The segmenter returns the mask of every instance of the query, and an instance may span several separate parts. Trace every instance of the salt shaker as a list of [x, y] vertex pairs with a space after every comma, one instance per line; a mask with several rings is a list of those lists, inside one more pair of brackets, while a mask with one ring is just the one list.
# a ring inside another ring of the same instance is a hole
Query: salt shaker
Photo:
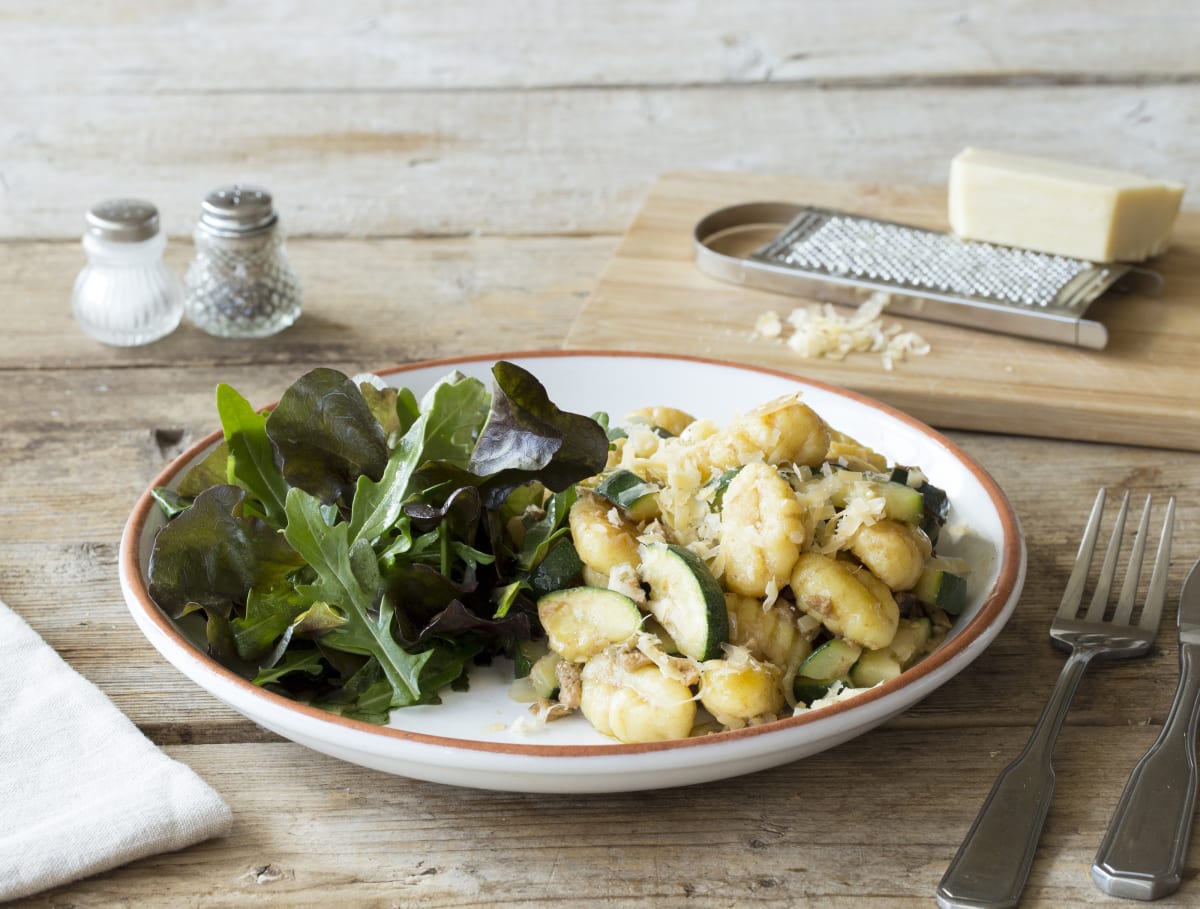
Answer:
[[89, 262], [77, 276], [72, 295], [72, 310], [76, 319], [86, 332], [101, 342], [116, 346], [137, 346], [155, 341], [169, 334], [179, 325], [183, 312], [183, 293], [180, 283], [162, 260], [167, 238], [160, 232], [158, 213], [154, 205], [144, 200], [124, 198], [104, 201], [92, 207], [86, 214], [86, 230], [81, 240]]
[[187, 315], [199, 328], [214, 336], [229, 338], [260, 338], [272, 335], [291, 325], [300, 315], [302, 300], [301, 286], [288, 260], [283, 237], [270, 193], [262, 188], [234, 185], [213, 190], [204, 200], [194, 236], [196, 255], [185, 277]]

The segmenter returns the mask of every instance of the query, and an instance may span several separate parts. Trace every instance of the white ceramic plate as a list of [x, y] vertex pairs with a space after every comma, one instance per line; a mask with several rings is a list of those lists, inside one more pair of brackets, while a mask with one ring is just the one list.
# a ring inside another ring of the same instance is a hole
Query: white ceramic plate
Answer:
[[[510, 666], [472, 669], [470, 692], [446, 694], [442, 705], [395, 710], [387, 728], [333, 716], [256, 687], [206, 656], [198, 629], [170, 620], [147, 594], [146, 572], [154, 535], [164, 522], [147, 489], [136, 504], [122, 537], [120, 567], [122, 586], [133, 617], [154, 647], [191, 680], [259, 724], [308, 747], [366, 767], [437, 782], [490, 789], [550, 792], [626, 791], [689, 784], [734, 776], [800, 759], [859, 735], [918, 702], [972, 662], [999, 632], [1015, 607], [1025, 576], [1025, 552], [1018, 522], [1003, 492], [983, 469], [944, 437], [912, 418], [863, 396], [777, 372], [690, 358], [598, 352], [535, 352], [420, 363], [383, 373], [389, 382], [410, 387], [418, 395], [453, 369], [488, 380], [496, 359], [514, 360], [537, 376], [560, 408], [587, 414], [602, 410], [618, 416], [636, 407], [662, 403], [721, 421], [779, 395], [802, 389], [807, 403], [835, 427], [884, 453], [892, 463], [918, 465], [949, 494], [952, 507], [939, 552], [964, 555], [972, 562], [969, 605], [941, 647], [898, 678], [835, 705], [755, 727], [666, 743], [622, 745], [600, 735], [578, 714], [525, 733], [513, 727], [527, 709], [509, 698]], [[219, 439], [219, 430], [176, 459], [150, 486], [171, 485]]]

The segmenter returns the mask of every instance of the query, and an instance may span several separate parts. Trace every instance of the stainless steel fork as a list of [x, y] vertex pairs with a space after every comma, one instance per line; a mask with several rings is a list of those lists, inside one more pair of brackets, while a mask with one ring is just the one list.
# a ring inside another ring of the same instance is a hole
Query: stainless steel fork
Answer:
[[1147, 497], [1127, 566], [1117, 605], [1111, 617], [1105, 618], [1128, 512], [1129, 496], [1126, 492], [1112, 531], [1093, 596], [1082, 619], [1078, 615], [1089, 572], [1105, 502], [1105, 489], [1099, 490], [1061, 604], [1049, 631], [1054, 644], [1071, 652], [1025, 749], [1001, 774], [936, 890], [938, 904], [945, 909], [997, 909], [1016, 906], [1029, 874], [1054, 789], [1053, 748], [1073, 695], [1091, 658], [1121, 658], [1146, 654], [1155, 639], [1163, 608], [1174, 521], [1174, 498], [1169, 498], [1154, 567], [1138, 622], [1132, 620], [1151, 514], [1151, 498]]

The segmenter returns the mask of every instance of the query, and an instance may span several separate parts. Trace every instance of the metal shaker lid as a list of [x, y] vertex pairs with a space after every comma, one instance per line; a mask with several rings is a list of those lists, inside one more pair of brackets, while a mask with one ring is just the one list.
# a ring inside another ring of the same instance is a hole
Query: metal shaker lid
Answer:
[[202, 212], [198, 227], [216, 236], [229, 237], [245, 236], [268, 230], [279, 220], [273, 206], [271, 194], [263, 188], [235, 184], [219, 188], [209, 193], [202, 204]]
[[146, 241], [159, 233], [159, 219], [156, 207], [150, 202], [132, 198], [118, 198], [101, 202], [92, 207], [85, 216], [87, 234], [100, 240], [121, 243], [132, 243]]

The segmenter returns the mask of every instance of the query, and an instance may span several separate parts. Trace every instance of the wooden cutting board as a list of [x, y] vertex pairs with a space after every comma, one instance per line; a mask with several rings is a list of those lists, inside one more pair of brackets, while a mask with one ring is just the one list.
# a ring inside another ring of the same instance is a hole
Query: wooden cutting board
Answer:
[[944, 188], [836, 183], [805, 178], [727, 173], [679, 173], [658, 179], [569, 332], [564, 346], [688, 354], [764, 366], [854, 389], [897, 407], [936, 427], [1200, 450], [1200, 212], [1182, 213], [1170, 251], [1149, 264], [1166, 279], [1161, 296], [1111, 293], [1092, 305], [1088, 315], [1106, 324], [1110, 340], [1105, 350], [1093, 351], [884, 314], [885, 325], [897, 323], [922, 335], [933, 348], [927, 356], [910, 358], [886, 371], [879, 354], [855, 353], [842, 360], [804, 359], [781, 342], [754, 335], [755, 320], [769, 309], [785, 315], [807, 300], [724, 284], [701, 273], [693, 263], [692, 230], [696, 221], [714, 209], [741, 202], [776, 201], [813, 204], [939, 229], [947, 229]]

